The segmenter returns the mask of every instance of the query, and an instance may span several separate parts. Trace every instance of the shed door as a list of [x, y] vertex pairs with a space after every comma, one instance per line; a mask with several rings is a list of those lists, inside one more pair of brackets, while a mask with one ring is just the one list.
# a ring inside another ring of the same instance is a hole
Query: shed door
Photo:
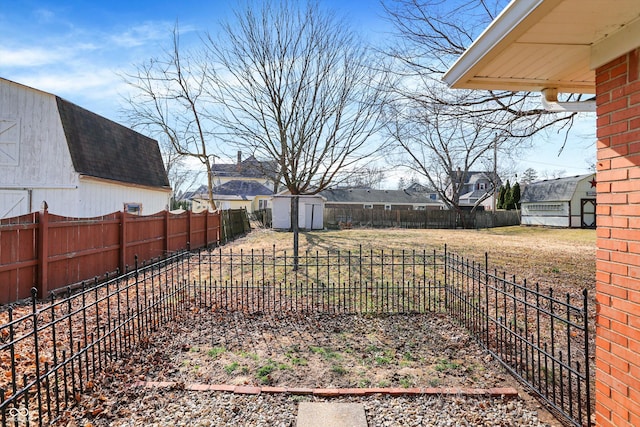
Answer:
[[24, 190], [0, 190], [0, 218], [6, 218], [20, 216], [29, 213], [29, 200], [28, 191]]
[[596, 199], [581, 199], [581, 228], [596, 228]]

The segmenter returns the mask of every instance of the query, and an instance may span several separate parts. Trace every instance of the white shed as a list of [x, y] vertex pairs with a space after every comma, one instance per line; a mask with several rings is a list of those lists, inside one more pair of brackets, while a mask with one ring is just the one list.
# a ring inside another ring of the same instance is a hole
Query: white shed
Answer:
[[45, 200], [51, 213], [69, 217], [93, 217], [124, 210], [135, 213], [152, 214], [167, 208], [171, 191], [159, 148], [156, 141], [51, 94], [0, 78], [0, 218], [19, 216], [39, 209]]
[[559, 227], [584, 228], [595, 228], [596, 186], [595, 174], [583, 175], [536, 182], [526, 185], [521, 198], [521, 225], [539, 225]]
[[288, 194], [281, 194], [272, 196], [272, 227], [275, 229], [283, 229], [287, 230], [291, 228], [291, 197], [299, 197], [299, 203], [298, 222], [300, 229], [309, 230], [319, 230], [323, 229], [324, 207], [325, 199], [319, 195], [306, 195], [292, 196]]

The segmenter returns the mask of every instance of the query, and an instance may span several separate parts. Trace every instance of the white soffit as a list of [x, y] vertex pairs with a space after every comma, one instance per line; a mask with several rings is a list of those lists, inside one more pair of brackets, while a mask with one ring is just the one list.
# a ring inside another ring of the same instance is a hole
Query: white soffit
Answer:
[[443, 76], [443, 80], [453, 88], [538, 91], [550, 87], [557, 88], [559, 92], [595, 93], [595, 68], [635, 48], [640, 46], [640, 0], [531, 0], [513, 0]]

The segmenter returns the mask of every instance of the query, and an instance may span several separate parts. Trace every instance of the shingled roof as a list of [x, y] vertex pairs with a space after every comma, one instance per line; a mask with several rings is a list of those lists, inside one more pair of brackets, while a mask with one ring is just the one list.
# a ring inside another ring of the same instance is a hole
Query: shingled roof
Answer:
[[538, 202], [563, 201], [567, 201], [571, 200], [576, 190], [578, 183], [584, 179], [593, 176], [594, 174], [583, 175], [540, 181], [528, 184], [524, 190], [520, 201], [521, 203]]
[[258, 182], [253, 181], [231, 180], [213, 189], [213, 193], [216, 195], [230, 195], [245, 196], [272, 195], [273, 191]]
[[406, 190], [381, 190], [357, 188], [338, 188], [324, 190], [318, 194], [325, 198], [328, 203], [361, 203], [365, 204], [370, 203], [403, 204], [424, 204], [432, 201], [428, 199], [422, 194], [413, 192]]
[[75, 171], [83, 175], [122, 182], [154, 187], [170, 187], [157, 141], [98, 115], [56, 96], [59, 113], [74, 167]]

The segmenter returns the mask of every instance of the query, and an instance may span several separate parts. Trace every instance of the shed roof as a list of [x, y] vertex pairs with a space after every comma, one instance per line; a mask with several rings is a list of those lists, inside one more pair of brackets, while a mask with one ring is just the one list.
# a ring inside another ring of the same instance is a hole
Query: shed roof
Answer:
[[94, 177], [122, 182], [154, 187], [169, 187], [169, 183], [160, 151], [156, 141], [137, 132], [89, 111], [56, 96], [56, 100], [62, 124], [75, 171], [81, 174]]
[[380, 190], [356, 188], [350, 189], [343, 189], [331, 189], [323, 190], [320, 194], [325, 198], [328, 203], [359, 203], [368, 204], [375, 203], [398, 204], [426, 204], [432, 202], [422, 194], [405, 190]]
[[549, 180], [540, 181], [528, 184], [523, 191], [520, 202], [523, 203], [570, 201], [575, 193], [578, 183], [585, 179], [592, 178], [596, 175], [592, 174], [587, 174], [570, 177], [567, 177]]

